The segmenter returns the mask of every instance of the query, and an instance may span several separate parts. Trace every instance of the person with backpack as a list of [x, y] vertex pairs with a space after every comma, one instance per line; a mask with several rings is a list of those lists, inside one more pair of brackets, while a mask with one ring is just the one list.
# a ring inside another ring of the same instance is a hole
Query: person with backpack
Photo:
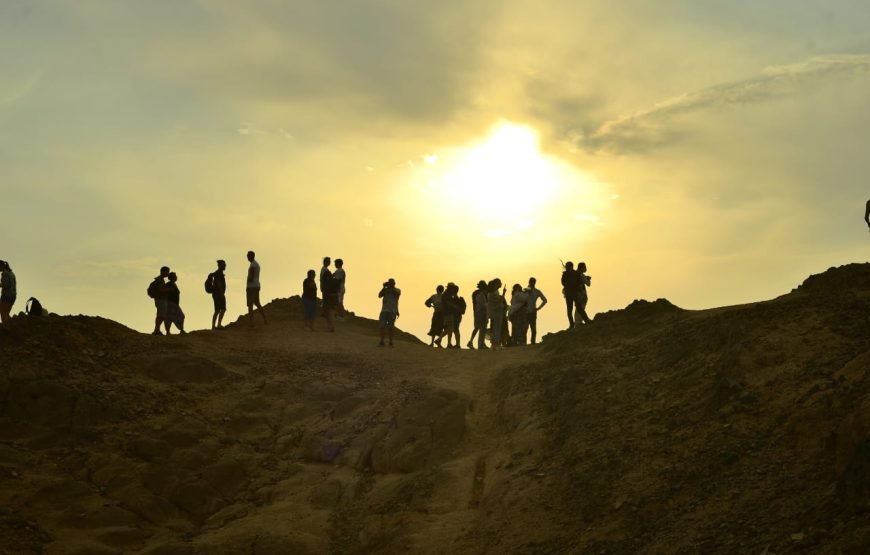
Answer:
[[180, 290], [177, 285], [177, 273], [171, 272], [167, 275], [168, 281], [166, 288], [166, 296], [167, 306], [165, 323], [166, 335], [171, 335], [171, 326], [174, 324], [182, 335], [186, 334], [184, 327], [185, 315], [180, 306]]
[[0, 259], [0, 322], [5, 323], [9, 321], [11, 310], [17, 299], [17, 281], [9, 263]]
[[255, 259], [255, 251], [248, 251], [247, 256], [248, 261], [250, 262], [246, 282], [246, 297], [250, 326], [253, 327], [253, 307], [256, 306], [263, 320], [263, 324], [267, 324], [265, 312], [260, 302], [260, 265]]
[[212, 296], [214, 309], [211, 324], [211, 330], [223, 329], [222, 320], [226, 311], [226, 280], [225, 276], [226, 262], [223, 260], [217, 260], [217, 269], [213, 272], [209, 274], [205, 282], [205, 291]]
[[[528, 287], [524, 290], [528, 297], [528, 323], [531, 333], [531, 345], [536, 344], [537, 326], [537, 313], [546, 305], [548, 301], [546, 297], [540, 290], [536, 288], [536, 277], [530, 277], [528, 283]], [[539, 298], [543, 302], [539, 305], [536, 304]]]
[[487, 316], [487, 284], [484, 280], [480, 280], [471, 296], [474, 321], [474, 328], [467, 346], [469, 349], [473, 348], [475, 336], [478, 336], [477, 349], [486, 349], [485, 340], [488, 319]]
[[156, 310], [155, 327], [151, 335], [163, 335], [160, 329], [167, 317], [167, 300], [166, 279], [170, 272], [170, 267], [164, 266], [160, 268], [160, 274], [152, 280], [148, 287], [147, 292], [148, 296], [154, 300]]

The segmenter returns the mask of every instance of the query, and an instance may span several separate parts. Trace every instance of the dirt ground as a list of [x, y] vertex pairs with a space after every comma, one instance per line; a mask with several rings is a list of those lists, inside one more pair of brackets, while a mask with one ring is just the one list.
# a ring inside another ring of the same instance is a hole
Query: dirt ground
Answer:
[[798, 289], [773, 301], [702, 311], [684, 311], [665, 301], [637, 301], [623, 310], [601, 314], [591, 326], [548, 336], [542, 345], [489, 352], [432, 349], [404, 333], [393, 348], [377, 348], [377, 323], [357, 316], [338, 323], [336, 334], [303, 330], [297, 298], [269, 303], [270, 325], [237, 323], [224, 330], [167, 338], [142, 335], [109, 320], [87, 317], [16, 318], [0, 329], [0, 554], [266, 555], [320, 553], [756, 553], [869, 553], [870, 533], [870, 265], [851, 265], [811, 277]]

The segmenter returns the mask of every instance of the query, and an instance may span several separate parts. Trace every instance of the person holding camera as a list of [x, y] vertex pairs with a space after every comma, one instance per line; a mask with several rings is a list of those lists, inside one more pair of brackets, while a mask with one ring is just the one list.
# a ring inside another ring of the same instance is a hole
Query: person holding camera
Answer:
[[395, 286], [395, 280], [391, 277], [388, 281], [384, 282], [381, 290], [378, 295], [382, 300], [382, 307], [379, 318], [380, 330], [380, 338], [379, 347], [383, 347], [385, 336], [389, 337], [389, 346], [393, 348], [393, 337], [395, 322], [399, 315], [399, 298], [401, 294], [401, 290]]

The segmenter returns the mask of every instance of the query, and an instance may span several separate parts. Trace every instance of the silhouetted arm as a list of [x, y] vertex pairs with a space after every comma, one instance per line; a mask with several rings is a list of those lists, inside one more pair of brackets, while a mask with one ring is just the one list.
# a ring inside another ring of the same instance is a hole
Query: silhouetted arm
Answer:
[[386, 288], [387, 287], [382, 287], [378, 295], [379, 298], [382, 298], [384, 295]]
[[537, 311], [541, 310], [548, 302], [547, 298], [546, 297], [543, 293], [540, 293], [540, 298], [543, 302], [535, 309]]
[[866, 204], [864, 217], [865, 221], [868, 225], [869, 228], [870, 226], [870, 200], [868, 200]]

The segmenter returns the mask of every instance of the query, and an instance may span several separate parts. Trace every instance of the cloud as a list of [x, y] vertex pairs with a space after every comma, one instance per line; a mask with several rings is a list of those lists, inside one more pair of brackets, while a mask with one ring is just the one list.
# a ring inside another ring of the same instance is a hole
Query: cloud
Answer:
[[870, 70], [870, 54], [840, 54], [814, 57], [796, 63], [767, 67], [755, 76], [739, 81], [720, 84], [667, 99], [647, 109], [605, 122], [592, 132], [575, 131], [571, 139], [586, 150], [642, 151], [668, 143], [683, 132], [674, 123], [678, 117], [688, 114], [727, 108], [793, 94], [809, 83], [839, 76], [861, 73]]

